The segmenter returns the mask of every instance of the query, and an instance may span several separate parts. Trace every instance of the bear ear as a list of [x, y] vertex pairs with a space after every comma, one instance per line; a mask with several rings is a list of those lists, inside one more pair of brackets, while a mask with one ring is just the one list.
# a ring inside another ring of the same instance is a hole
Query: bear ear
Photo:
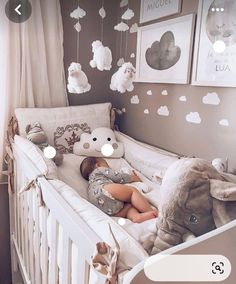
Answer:
[[26, 127], [25, 132], [26, 130], [26, 134], [28, 134], [31, 129], [31, 125], [29, 123]]

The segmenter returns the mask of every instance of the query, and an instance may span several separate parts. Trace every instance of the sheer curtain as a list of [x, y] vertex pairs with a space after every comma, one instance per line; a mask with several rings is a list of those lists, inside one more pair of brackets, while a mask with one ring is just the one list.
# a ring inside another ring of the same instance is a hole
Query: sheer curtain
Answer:
[[28, 21], [20, 24], [16, 24], [9, 21], [4, 13], [6, 1], [0, 1], [0, 171], [1, 171], [3, 163], [5, 133], [8, 120], [13, 113], [16, 107], [54, 107], [65, 106], [68, 104], [65, 79], [63, 59], [63, 31], [60, 4], [59, 0], [52, 0], [48, 1], [42, 0], [35, 0], [30, 2], [32, 3], [32, 14]]

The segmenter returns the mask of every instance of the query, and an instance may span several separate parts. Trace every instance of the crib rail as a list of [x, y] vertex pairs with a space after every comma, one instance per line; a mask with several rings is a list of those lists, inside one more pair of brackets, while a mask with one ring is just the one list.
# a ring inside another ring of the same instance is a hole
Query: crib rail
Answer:
[[[19, 192], [23, 186], [40, 174], [39, 170], [17, 146], [13, 144], [15, 171], [15, 193], [10, 198], [10, 215], [11, 237], [12, 267], [13, 272], [20, 268], [24, 283], [27, 284], [55, 284], [59, 283], [68, 284], [74, 284], [71, 276], [73, 272], [74, 279], [79, 279], [79, 283], [84, 284], [89, 284], [90, 268], [90, 262], [96, 243], [101, 241], [94, 231], [91, 230], [87, 225], [60, 195], [50, 182], [41, 176], [38, 180], [41, 187], [42, 195], [45, 207], [37, 207], [37, 192], [33, 189], [20, 194]], [[72, 261], [72, 244], [79, 254], [77, 268], [73, 270]], [[63, 254], [59, 258], [59, 252]]]

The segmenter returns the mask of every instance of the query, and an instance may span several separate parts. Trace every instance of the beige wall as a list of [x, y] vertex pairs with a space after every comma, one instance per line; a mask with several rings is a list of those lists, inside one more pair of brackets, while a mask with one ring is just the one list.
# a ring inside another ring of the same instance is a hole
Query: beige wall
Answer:
[[[97, 15], [103, 1], [81, 0], [79, 5], [87, 11], [87, 16], [81, 20], [82, 31], [80, 33], [79, 58], [92, 86], [92, 90], [88, 93], [80, 95], [69, 95], [70, 104], [74, 105], [110, 101], [117, 107], [126, 109], [125, 115], [118, 121], [120, 130], [137, 139], [181, 154], [205, 158], [210, 160], [216, 157], [229, 157], [229, 164], [231, 169], [236, 169], [236, 114], [235, 110], [236, 100], [236, 88], [199, 87], [188, 85], [162, 84], [135, 83], [135, 88], [133, 92], [124, 94], [114, 93], [109, 88], [110, 78], [117, 68], [116, 63], [120, 57], [124, 57], [135, 65], [136, 58], [130, 58], [131, 53], [136, 53], [136, 33], [123, 33], [122, 38], [123, 47], [121, 43], [121, 33], [114, 31], [113, 27], [120, 21], [121, 15], [126, 8], [120, 9], [118, 0], [104, 0], [107, 16], [104, 21], [104, 44], [109, 46], [113, 53], [113, 70], [101, 72], [89, 66], [89, 62], [92, 57], [91, 44], [94, 40], [99, 39], [101, 32], [101, 18]], [[69, 17], [70, 12], [77, 7], [77, 0], [61, 0], [64, 29], [65, 64], [66, 70], [72, 61], [76, 61], [76, 40], [77, 34], [73, 27], [76, 21]], [[221, 102], [219, 106], [204, 105], [201, 98], [209, 92], [217, 92]], [[182, 11], [181, 15], [192, 13], [197, 13], [198, 0], [183, 0]], [[129, 0], [130, 6], [135, 12], [135, 17], [127, 23], [130, 27], [135, 22], [139, 23], [139, 14], [140, 0]], [[202, 124], [193, 124], [186, 122], [185, 117], [190, 112], [199, 112], [202, 119]], [[170, 113], [169, 117], [157, 116], [157, 109], [163, 105], [168, 106]], [[226, 117], [229, 122], [229, 127], [220, 126], [217, 122]], [[138, 105], [131, 104], [130, 100], [133, 95], [138, 95], [140, 100]], [[179, 102], [179, 96], [187, 96], [187, 102]], [[168, 90], [168, 96], [161, 96], [162, 90]], [[148, 90], [152, 90], [153, 96], [145, 95]], [[146, 108], [150, 109], [148, 115], [143, 112]], [[128, 39], [126, 52], [126, 38]], [[168, 17], [159, 21], [172, 18]]]
[[[193, 155], [209, 159], [216, 157], [229, 157], [229, 164], [236, 169], [236, 114], [235, 110], [236, 100], [236, 88], [199, 87], [188, 85], [160, 84], [135, 83], [134, 91], [125, 95], [115, 94], [111, 96], [111, 100], [116, 107], [125, 107], [127, 113], [119, 121], [120, 130], [142, 141], [179, 153], [186, 155]], [[220, 98], [221, 102], [219, 106], [205, 105], [202, 102], [202, 97], [209, 92], [217, 92]], [[181, 15], [192, 13], [197, 13], [198, 0], [183, 0], [182, 11]], [[190, 112], [199, 112], [202, 119], [202, 124], [191, 124], [186, 121], [184, 116]], [[135, 12], [135, 17], [130, 21], [129, 25], [139, 21], [139, 12], [140, 0], [130, 0], [130, 6]], [[136, 53], [136, 34], [129, 34], [128, 39], [128, 58], [132, 52]], [[157, 115], [157, 109], [163, 105], [167, 105], [171, 114], [167, 117]], [[140, 100], [139, 105], [134, 105], [129, 102], [132, 95], [138, 95]], [[222, 118], [227, 118], [229, 122], [229, 127], [220, 126], [218, 123]], [[187, 102], [180, 102], [179, 97], [183, 95], [187, 97]], [[161, 95], [162, 90], [167, 90], [170, 95], [166, 96]], [[146, 96], [147, 90], [152, 90], [153, 96]], [[142, 113], [147, 107], [149, 110], [149, 115]], [[135, 59], [128, 59], [135, 64]], [[160, 20], [160, 21], [171, 18], [169, 17]]]
[[1, 255], [0, 264], [0, 284], [7, 284], [11, 283], [10, 258], [10, 244], [9, 239], [10, 235], [9, 228], [9, 215], [8, 198], [7, 185], [1, 185], [0, 183], [0, 227], [1, 225], [0, 234], [0, 257]]

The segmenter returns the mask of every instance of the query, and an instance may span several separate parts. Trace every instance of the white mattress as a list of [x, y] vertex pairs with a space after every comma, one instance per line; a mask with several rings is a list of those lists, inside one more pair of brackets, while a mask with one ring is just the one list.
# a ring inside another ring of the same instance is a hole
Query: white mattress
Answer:
[[[82, 161], [85, 158], [83, 157], [72, 154], [65, 154], [63, 164], [58, 169], [58, 173], [59, 179], [71, 187], [83, 198], [87, 199], [87, 192], [88, 182], [82, 178], [79, 168]], [[142, 245], [144, 241], [153, 236], [156, 232], [156, 219], [151, 219], [139, 224], [134, 223], [127, 219], [125, 225], [122, 226], [129, 234], [131, 236]], [[160, 185], [152, 182], [143, 175], [137, 171], [136, 171], [144, 183], [145, 182], [151, 188], [150, 192], [145, 194], [145, 196], [153, 206], [158, 207], [158, 202], [160, 199], [160, 193], [159, 191]], [[117, 170], [123, 167], [127, 167], [132, 168], [127, 162], [127, 161], [122, 158], [120, 159], [106, 159], [110, 167]], [[120, 218], [115, 217], [111, 217], [117, 224], [119, 219]]]

